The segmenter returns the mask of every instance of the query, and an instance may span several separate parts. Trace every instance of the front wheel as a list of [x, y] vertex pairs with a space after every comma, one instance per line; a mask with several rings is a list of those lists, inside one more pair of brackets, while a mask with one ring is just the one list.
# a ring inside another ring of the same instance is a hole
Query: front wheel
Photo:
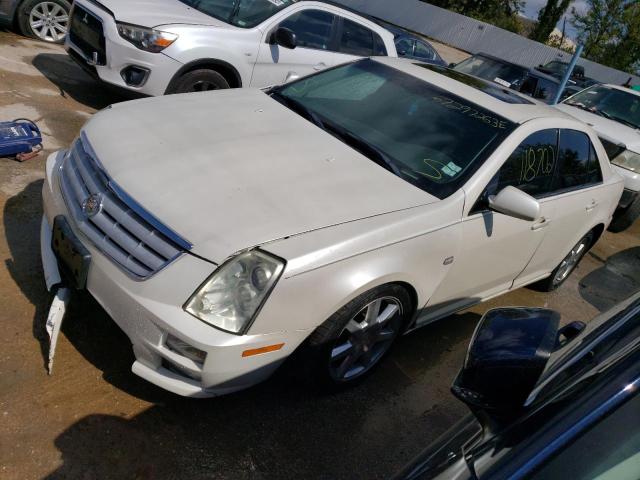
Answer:
[[217, 72], [209, 69], [198, 69], [183, 74], [177, 81], [169, 93], [184, 93], [209, 91], [230, 88], [229, 84], [223, 76]]
[[336, 387], [349, 386], [357, 382], [371, 372], [389, 350], [392, 344], [407, 322], [413, 310], [411, 298], [405, 289], [398, 285], [391, 284], [378, 287], [357, 297], [337, 312], [314, 331], [307, 342], [312, 364], [312, 374], [324, 384]]
[[49, 43], [62, 43], [67, 33], [69, 24], [69, 14], [71, 7], [70, 3], [65, 0], [50, 0], [46, 1], [38, 0], [25, 0], [18, 9], [18, 23], [21, 31], [24, 35], [33, 37]]
[[554, 270], [548, 278], [534, 285], [539, 290], [549, 292], [555, 290], [562, 285], [574, 270], [592, 245], [594, 238], [594, 232], [590, 231], [575, 245], [567, 255]]

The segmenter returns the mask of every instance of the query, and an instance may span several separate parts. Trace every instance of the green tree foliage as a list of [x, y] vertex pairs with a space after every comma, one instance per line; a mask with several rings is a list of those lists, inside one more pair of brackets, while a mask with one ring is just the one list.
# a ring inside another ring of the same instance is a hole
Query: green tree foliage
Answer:
[[517, 15], [525, 2], [522, 0], [421, 0], [428, 3], [489, 23], [516, 33], [520, 32], [521, 26]]
[[531, 39], [544, 43], [548, 40], [557, 23], [567, 10], [571, 0], [547, 0], [546, 5], [540, 11], [538, 15], [538, 21], [530, 36]]
[[636, 0], [587, 0], [588, 9], [586, 13], [582, 15], [573, 10], [573, 23], [578, 32], [578, 39], [584, 46], [584, 56], [589, 59], [612, 67], [632, 73], [636, 73], [640, 67], [640, 3]]

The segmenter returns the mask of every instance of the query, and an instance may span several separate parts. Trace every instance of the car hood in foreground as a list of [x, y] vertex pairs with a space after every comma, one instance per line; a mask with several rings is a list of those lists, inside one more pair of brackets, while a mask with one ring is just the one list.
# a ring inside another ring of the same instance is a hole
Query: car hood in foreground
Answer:
[[95, 115], [83, 129], [102, 166], [118, 185], [153, 215], [193, 244], [193, 253], [217, 262], [240, 250], [285, 237], [365, 218], [436, 202], [436, 198], [402, 180], [258, 90], [239, 89], [162, 97], [123, 103]]
[[608, 140], [618, 144], [622, 143], [629, 150], [640, 153], [640, 131], [618, 122], [603, 117], [594, 113], [586, 112], [588, 111], [566, 104], [557, 104], [557, 108], [590, 125], [599, 135]]
[[178, 0], [100, 0], [100, 4], [109, 9], [117, 21], [149, 27], [156, 27], [161, 25], [176, 24], [222, 26], [229, 26], [229, 24], [223, 22], [192, 8]]

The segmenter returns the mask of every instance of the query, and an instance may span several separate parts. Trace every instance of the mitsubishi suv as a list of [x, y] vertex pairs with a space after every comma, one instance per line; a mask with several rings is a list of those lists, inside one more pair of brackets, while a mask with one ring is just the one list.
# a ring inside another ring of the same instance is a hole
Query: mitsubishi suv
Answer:
[[136, 2], [125, 0], [75, 0], [71, 15], [70, 30], [65, 43], [69, 55], [91, 74], [104, 82], [151, 96], [249, 86], [260, 88], [283, 83], [360, 57], [381, 56], [397, 56], [393, 33], [353, 12], [322, 2], [285, 0], [157, 0], [153, 2]]

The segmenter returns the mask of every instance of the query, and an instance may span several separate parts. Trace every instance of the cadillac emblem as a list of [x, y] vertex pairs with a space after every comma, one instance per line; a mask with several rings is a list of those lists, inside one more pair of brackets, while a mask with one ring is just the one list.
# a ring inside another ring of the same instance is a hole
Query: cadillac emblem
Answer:
[[99, 194], [92, 194], [83, 201], [81, 205], [82, 212], [89, 218], [93, 217], [101, 211], [102, 207], [102, 196]]

